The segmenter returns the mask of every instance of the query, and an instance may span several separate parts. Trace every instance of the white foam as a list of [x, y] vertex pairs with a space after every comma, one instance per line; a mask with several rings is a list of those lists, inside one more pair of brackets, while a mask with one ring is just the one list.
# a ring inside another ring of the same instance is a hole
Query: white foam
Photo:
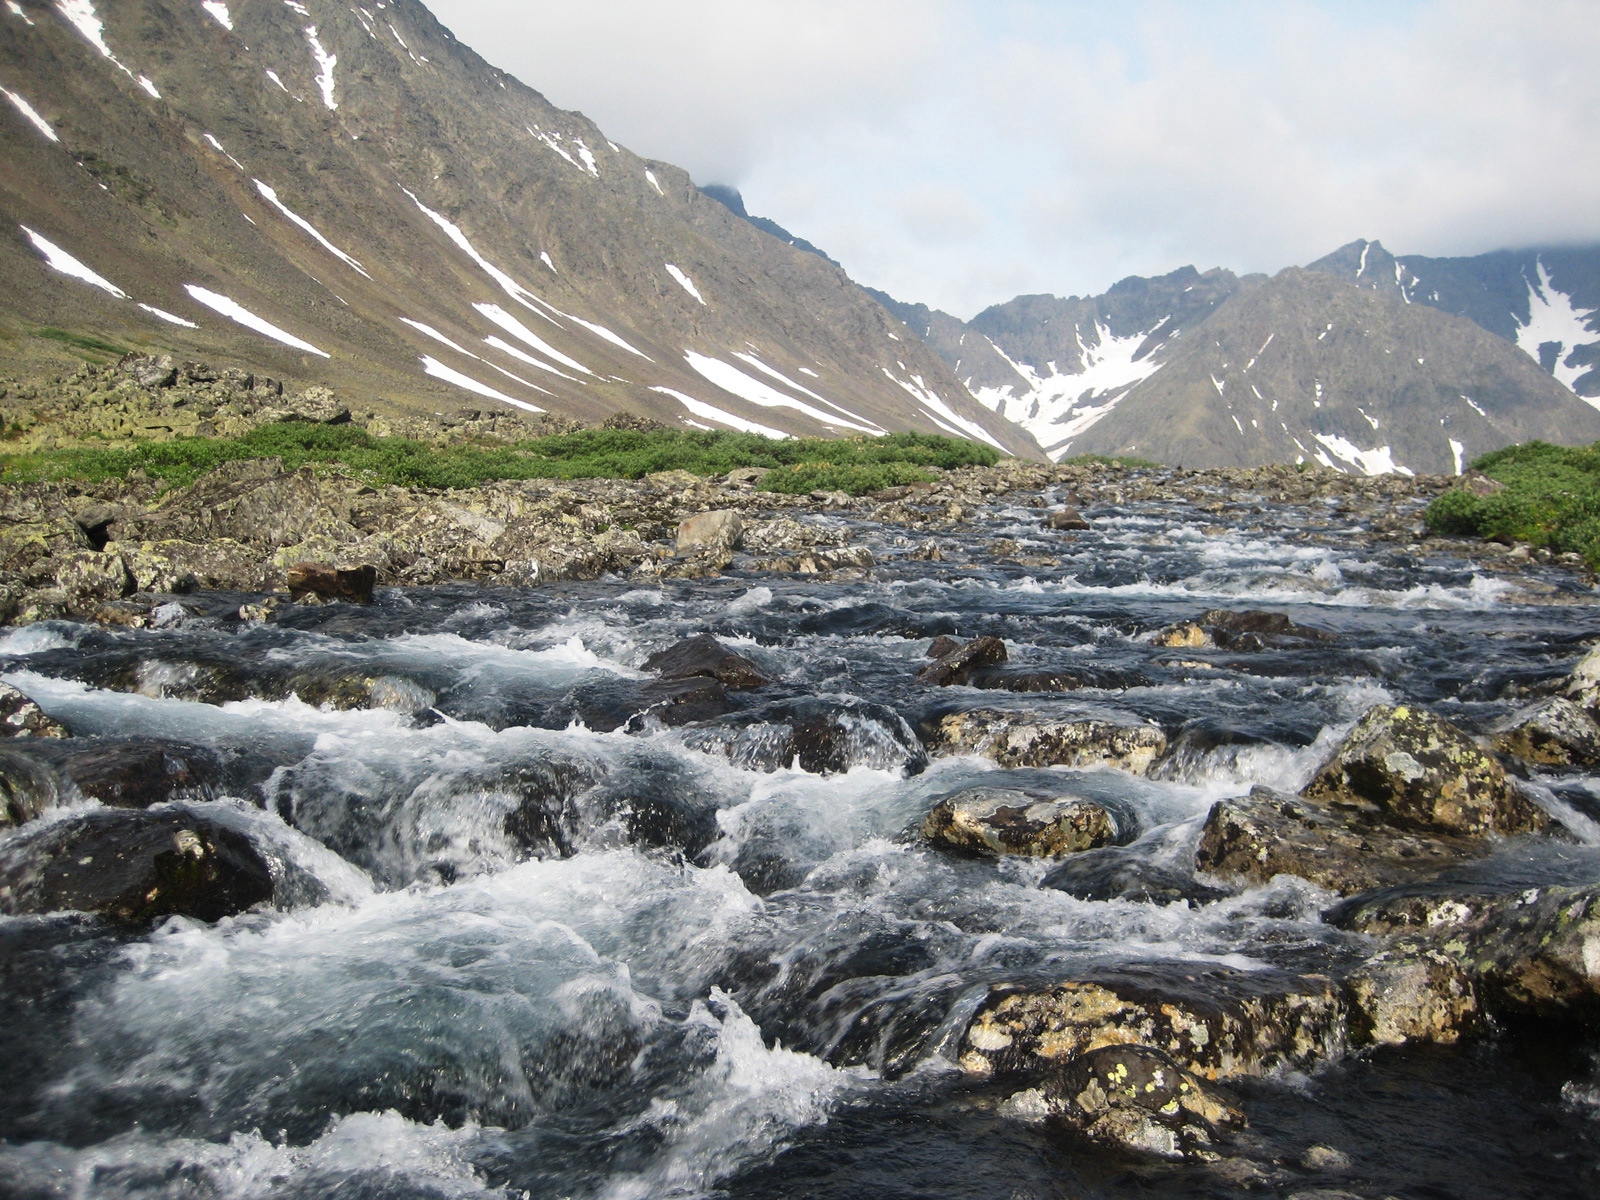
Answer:
[[497, 305], [478, 302], [472, 306], [481, 314], [513, 336], [531, 346], [536, 350], [562, 364], [589, 375], [595, 374], [578, 361], [560, 352], [540, 338], [519, 321], [516, 317]]
[[289, 346], [326, 358], [331, 358], [330, 354], [284, 330], [245, 308], [225, 295], [191, 284], [185, 288], [191, 297], [222, 315], [256, 332]]
[[56, 629], [43, 625], [24, 626], [0, 635], [0, 655], [13, 656], [24, 656], [62, 648], [76, 648], [79, 643], [76, 638], [70, 638]]
[[59, 137], [47, 121], [20, 95], [0, 86], [0, 90], [17, 110], [45, 136], [52, 142], [60, 144]]
[[275, 190], [257, 178], [254, 182], [259, 193], [288, 219], [307, 233], [332, 255], [365, 277], [371, 278], [360, 263], [329, 240], [307, 220], [292, 210], [280, 200]]
[[62, 274], [101, 289], [120, 299], [128, 299], [124, 291], [91, 269], [66, 251], [27, 226], [20, 226], [50, 268]]
[[485, 397], [501, 401], [531, 412], [540, 412], [544, 410], [530, 403], [514, 398], [496, 390], [448, 366], [429, 356], [422, 356], [420, 360], [426, 374]]
[[665, 268], [669, 275], [687, 292], [696, 300], [704, 306], [706, 302], [697, 287], [689, 276], [674, 264], [666, 263]]
[[192, 329], [200, 328], [197, 324], [184, 318], [161, 309], [141, 302], [137, 306], [142, 310], [168, 323]]
[[675, 399], [693, 414], [736, 430], [778, 439], [787, 439], [790, 435], [781, 431], [737, 416], [715, 406], [670, 388], [655, 385], [651, 390]]
[[232, 31], [233, 23], [227, 4], [219, 0], [201, 0], [201, 8], [227, 30]]
[[[1570, 296], [1557, 290], [1553, 285], [1541, 258], [1536, 260], [1537, 280], [1527, 280], [1530, 315], [1527, 322], [1517, 321], [1516, 344], [1537, 361], [1543, 344], [1556, 343], [1558, 347], [1553, 375], [1570, 390], [1589, 368], [1585, 365], [1568, 365], [1568, 359], [1577, 348], [1600, 340], [1600, 335], [1589, 330], [1588, 323], [1600, 314], [1600, 310], [1581, 310], [1574, 305]], [[1583, 398], [1593, 406], [1600, 408], [1600, 398]]]
[[1369, 477], [1390, 474], [1415, 475], [1414, 471], [1394, 462], [1391, 446], [1382, 446], [1366, 451], [1340, 435], [1314, 434], [1315, 440], [1338, 458], [1356, 467]]
[[848, 428], [871, 435], [879, 435], [883, 430], [851, 414], [847, 417], [824, 411], [776, 390], [724, 361], [691, 351], [685, 354], [685, 360], [691, 368], [714, 385], [731, 394], [761, 407], [793, 409], [825, 425]]
[[330, 110], [336, 110], [338, 105], [334, 97], [335, 87], [335, 70], [337, 63], [337, 56], [327, 52], [320, 42], [317, 26], [307, 26], [304, 31], [318, 69], [315, 81], [321, 93], [325, 106]]

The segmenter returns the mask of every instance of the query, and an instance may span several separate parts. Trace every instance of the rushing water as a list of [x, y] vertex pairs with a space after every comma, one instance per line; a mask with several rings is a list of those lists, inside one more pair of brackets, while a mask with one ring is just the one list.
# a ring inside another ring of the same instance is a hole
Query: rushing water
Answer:
[[[945, 562], [912, 561], [895, 530], [860, 529], [882, 563], [873, 581], [744, 576], [643, 587], [612, 580], [523, 591], [457, 588], [383, 592], [373, 608], [296, 608], [267, 626], [225, 619], [241, 597], [194, 597], [149, 631], [52, 624], [0, 634], [0, 673], [85, 737], [166, 737], [210, 748], [226, 785], [191, 801], [271, 847], [283, 879], [278, 907], [209, 925], [177, 918], [139, 935], [71, 915], [0, 919], [0, 1195], [22, 1197], [1191, 1196], [1340, 1190], [1367, 1197], [1576, 1197], [1600, 1194], [1600, 1047], [1570, 1032], [1514, 1028], [1487, 1045], [1380, 1053], [1231, 1089], [1252, 1119], [1235, 1164], [1170, 1166], [1117, 1155], [999, 1114], [1004, 1092], [969, 1084], [949, 1051], [988, 983], [1142, 961], [1314, 967], [1370, 953], [1371, 942], [1320, 922], [1327, 895], [1286, 879], [1207, 904], [1119, 899], [1116, 880], [1142, 872], [1189, 880], [1197, 830], [1212, 802], [1258, 783], [1298, 788], [1341, 732], [1370, 704], [1404, 697], [1479, 731], [1566, 669], [1600, 631], [1600, 608], [1511, 604], [1512, 580], [1366, 542], [1334, 513], [1266, 510], [1246, 525], [1203, 525], [1182, 509], [1151, 504], [1098, 510], [1092, 534], [1041, 533], [1037, 510], [1000, 506], [945, 544]], [[1150, 780], [1110, 771], [1026, 772], [1028, 784], [1100, 800], [1137, 836], [1064, 878], [1047, 864], [956, 859], [920, 844], [914, 833], [936, 797], [998, 773], [985, 761], [926, 757], [916, 732], [944, 710], [975, 701], [1039, 712], [1129, 712], [1163, 724], [1176, 749]], [[780, 680], [706, 727], [627, 719], [647, 685], [643, 659], [681, 637], [711, 631]], [[1020, 664], [1084, 669], [1111, 686], [1049, 696], [918, 689], [910, 680], [937, 634], [1000, 635]], [[1338, 636], [1330, 646], [1244, 655], [1155, 649], [1148, 633], [1207, 608], [1267, 606]], [[1505, 852], [1476, 870], [1510, 882], [1600, 879], [1600, 780], [1564, 778], [1539, 793], [1582, 844]], [[774, 768], [773, 727], [818, 711], [847, 726], [841, 774]], [[305, 703], [350, 677], [367, 681], [369, 708]], [[1009, 566], [984, 552], [1002, 536], [1060, 565]], [[527, 796], [556, 797], [560, 820], [527, 826]], [[1335, 1147], [1350, 1166], [1305, 1157], [1312, 1146]], [[1552, 573], [1559, 600], [1581, 589]]]

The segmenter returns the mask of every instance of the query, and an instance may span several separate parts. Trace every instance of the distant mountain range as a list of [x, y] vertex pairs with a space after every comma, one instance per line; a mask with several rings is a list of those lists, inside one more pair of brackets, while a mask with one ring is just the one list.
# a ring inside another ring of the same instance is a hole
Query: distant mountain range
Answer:
[[501, 403], [596, 420], [622, 408], [688, 427], [828, 435], [917, 430], [971, 437], [1038, 458], [1033, 438], [972, 398], [935, 353], [911, 336], [838, 267], [776, 227], [759, 228], [698, 190], [683, 170], [632, 154], [579, 114], [562, 111], [461, 44], [416, 0], [349, 5], [322, 0], [14, 0], [0, 12], [0, 368], [14, 374], [53, 360], [74, 337], [246, 367], [292, 381], [324, 383], [369, 406], [428, 411]]
[[1311, 460], [1345, 470], [1451, 472], [1487, 450], [1534, 438], [1575, 444], [1600, 438], [1600, 248], [1532, 250], [1450, 259], [1393, 256], [1377, 242], [1357, 241], [1304, 268], [1291, 268], [1271, 278], [1187, 267], [1158, 278], [1128, 278], [1096, 297], [1023, 296], [986, 310], [969, 322], [874, 292], [880, 302], [933, 348], [979, 401], [1030, 431], [1053, 458], [1088, 453], [1128, 455], [1199, 467]]

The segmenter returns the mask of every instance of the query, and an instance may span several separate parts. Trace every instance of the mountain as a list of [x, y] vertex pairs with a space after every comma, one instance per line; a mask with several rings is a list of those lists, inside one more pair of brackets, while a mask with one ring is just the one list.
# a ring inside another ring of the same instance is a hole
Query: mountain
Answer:
[[427, 411], [496, 402], [594, 420], [624, 408], [679, 425], [828, 435], [911, 429], [973, 437], [1037, 458], [1033, 440], [969, 396], [940, 360], [828, 260], [764, 231], [698, 190], [685, 172], [618, 147], [581, 114], [562, 111], [458, 42], [417, 0], [351, 6], [324, 0], [8, 0], [0, 30], [0, 361], [19, 371], [85, 339], [247, 367], [293, 381], [325, 383], [370, 406]]
[[1518, 345], [1578, 396], [1600, 400], [1600, 247], [1505, 251], [1464, 258], [1394, 257], [1377, 241], [1357, 240], [1309, 266], [1357, 285], [1467, 318], [1491, 332]]
[[[793, 247], [816, 255], [842, 269], [841, 264], [812, 243], [799, 237], [771, 219], [750, 214], [747, 210], [740, 190], [727, 185], [709, 184], [700, 186], [701, 192], [722, 204], [736, 215], [764, 232]], [[870, 294], [877, 296], [871, 289], [865, 289]]]
[[1588, 388], [1600, 336], [1589, 330], [1600, 304], [1600, 251], [1547, 251], [1483, 256], [1479, 259], [1395, 260], [1376, 243], [1357, 242], [1304, 269], [1292, 268], [1270, 278], [1188, 267], [1159, 278], [1126, 278], [1099, 297], [1024, 296], [986, 310], [969, 322], [873, 293], [905, 325], [927, 341], [978, 400], [1030, 431], [1053, 458], [1084, 453], [1132, 455], [1196, 468], [1314, 460], [1343, 470], [1456, 472], [1482, 452], [1533, 438], [1572, 444], [1600, 439], [1600, 413], [1572, 389]]

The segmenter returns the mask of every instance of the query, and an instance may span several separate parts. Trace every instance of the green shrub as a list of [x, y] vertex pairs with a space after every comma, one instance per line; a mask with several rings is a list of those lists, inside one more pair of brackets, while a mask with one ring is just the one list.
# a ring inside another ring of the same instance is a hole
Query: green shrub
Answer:
[[937, 477], [925, 468], [901, 462], [838, 465], [824, 462], [798, 464], [775, 469], [762, 479], [759, 490], [791, 494], [807, 494], [813, 491], [838, 491], [857, 496], [881, 489], [913, 483], [933, 482]]
[[1582, 555], [1592, 568], [1600, 569], [1600, 445], [1570, 448], [1534, 441], [1490, 453], [1472, 463], [1472, 468], [1507, 486], [1493, 496], [1477, 496], [1463, 489], [1452, 490], [1437, 498], [1427, 510], [1426, 523], [1434, 533], [1521, 542]]

